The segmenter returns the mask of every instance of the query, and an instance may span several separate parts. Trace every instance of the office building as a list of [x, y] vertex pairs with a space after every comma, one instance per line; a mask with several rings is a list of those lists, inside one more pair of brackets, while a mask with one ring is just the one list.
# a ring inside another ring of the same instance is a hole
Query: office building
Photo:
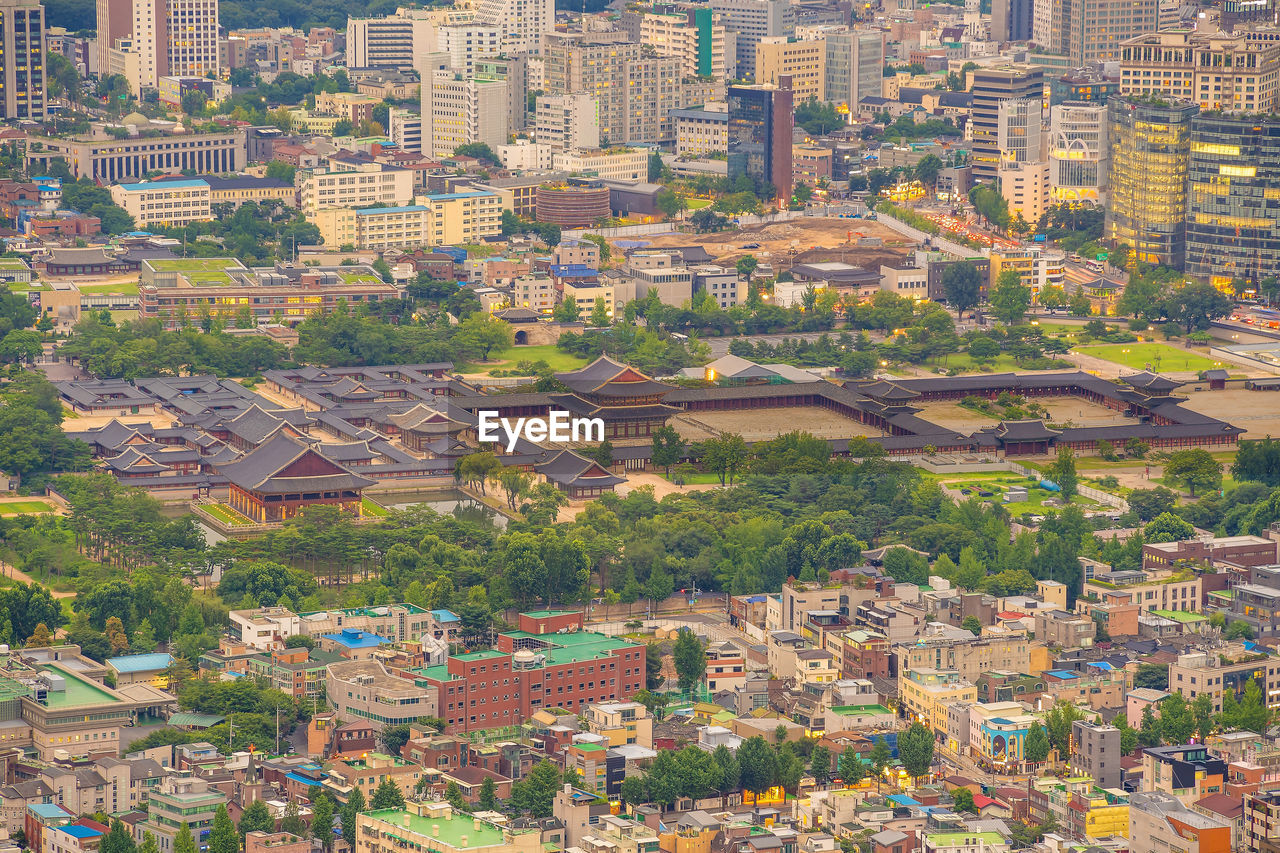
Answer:
[[27, 120], [42, 121], [45, 117], [46, 102], [45, 76], [44, 6], [37, 0], [0, 0], [0, 120]]
[[649, 152], [641, 149], [612, 149], [608, 150], [575, 148], [567, 151], [554, 152], [552, 156], [552, 169], [558, 172], [587, 175], [610, 181], [636, 182], [647, 179]]
[[475, 12], [475, 22], [495, 27], [502, 35], [504, 52], [524, 52], [535, 54], [542, 53], [544, 36], [555, 31], [555, 13], [554, 0], [479, 0]]
[[527, 53], [512, 53], [478, 59], [475, 64], [475, 74], [482, 78], [505, 81], [507, 85], [508, 123], [509, 132], [514, 134], [526, 129], [528, 122], [528, 90], [529, 58]]
[[1208, 694], [1212, 700], [1215, 713], [1222, 711], [1224, 695], [1232, 695], [1238, 700], [1243, 696], [1249, 681], [1255, 681], [1270, 707], [1280, 706], [1280, 665], [1270, 659], [1256, 660], [1241, 646], [1236, 646], [1233, 654], [1212, 654], [1204, 652], [1191, 652], [1179, 655], [1176, 662], [1170, 665], [1168, 692], [1181, 694], [1189, 704], [1200, 695]]
[[191, 179], [114, 185], [110, 189], [113, 202], [131, 215], [138, 226], [181, 226], [198, 221], [208, 221], [212, 218], [211, 205], [211, 192], [209, 184], [199, 179]]
[[1181, 268], [1184, 264], [1191, 121], [1200, 109], [1195, 104], [1184, 101], [1147, 101], [1134, 97], [1116, 97], [1108, 101], [1109, 143], [1111, 154], [1110, 181], [1105, 232], [1107, 238], [1132, 249], [1137, 260]]
[[537, 143], [548, 145], [555, 152], [584, 148], [595, 149], [600, 146], [599, 103], [594, 95], [584, 92], [569, 94], [537, 96], [534, 123], [534, 138]]
[[352, 245], [358, 250], [370, 250], [478, 243], [501, 232], [501, 199], [496, 193], [478, 191], [421, 196], [414, 205], [354, 209], [348, 208], [324, 208], [309, 217], [320, 229], [324, 244], [333, 246]]
[[1120, 55], [1120, 93], [1126, 95], [1176, 98], [1196, 103], [1203, 111], [1219, 110], [1229, 112], [1272, 113], [1280, 102], [1280, 41], [1249, 38], [1247, 34], [1227, 35], [1220, 33], [1208, 34], [1187, 29], [1175, 29], [1138, 36], [1123, 43]]
[[437, 40], [436, 49], [440, 52], [448, 55], [450, 68], [462, 71], [468, 75], [474, 73], [476, 61], [500, 54], [502, 50], [502, 38], [498, 27], [474, 22], [444, 24], [436, 29]]
[[792, 181], [792, 127], [794, 104], [788, 80], [783, 79], [781, 88], [769, 88], [758, 86], [731, 86], [728, 92], [728, 175], [730, 182], [743, 175], [750, 177], [758, 184], [772, 184], [778, 198], [790, 198]]
[[245, 166], [245, 145], [242, 137], [233, 133], [219, 133], [109, 139], [30, 137], [25, 161], [30, 174], [47, 174], [52, 160], [59, 158], [66, 162], [73, 176], [109, 183], [117, 183], [128, 178], [140, 179], [152, 171], [177, 172], [191, 170], [199, 174], [236, 172]]
[[1019, 42], [1031, 40], [1033, 33], [1034, 0], [993, 0], [991, 10], [991, 40], [998, 42]]
[[736, 33], [737, 66], [740, 73], [753, 73], [756, 67], [756, 47], [763, 37], [795, 35], [795, 7], [786, 0], [711, 0], [711, 8], [722, 16], [727, 27]]
[[1042, 100], [1038, 97], [1004, 99], [997, 103], [997, 144], [1002, 165], [1034, 162], [1041, 159]]
[[825, 36], [826, 55], [825, 60], [824, 98], [838, 108], [845, 107], [853, 115], [858, 105], [864, 98], [880, 96], [882, 88], [882, 71], [884, 60], [884, 34], [880, 31], [853, 30], [845, 32], [828, 32]]
[[1075, 720], [1072, 725], [1070, 767], [1075, 776], [1090, 776], [1100, 788], [1122, 788], [1122, 779], [1120, 730], [1114, 726], [1097, 724], [1083, 720]]
[[389, 119], [390, 127], [388, 131], [392, 140], [401, 150], [414, 153], [421, 153], [423, 149], [422, 128], [422, 120], [419, 114], [405, 108], [393, 108], [389, 109]]
[[461, 145], [476, 143], [484, 143], [495, 149], [508, 141], [508, 81], [481, 76], [469, 77], [451, 70], [437, 70], [421, 83], [424, 154], [429, 157], [449, 157]]
[[722, 16], [706, 6], [685, 11], [668, 12], [646, 9], [642, 11], [622, 13], [624, 24], [635, 40], [651, 47], [658, 55], [679, 57], [683, 60], [683, 73], [687, 76], [699, 76], [720, 79], [734, 79], [737, 73], [736, 34], [726, 27]]
[[1089, 63], [1114, 61], [1120, 58], [1121, 44], [1125, 40], [1158, 31], [1160, 0], [1091, 0], [1087, 4], [1081, 0], [1034, 0], [1032, 31], [1033, 41], [1051, 54], [1067, 57], [1071, 67], [1080, 67]]
[[800, 40], [781, 36], [765, 36], [757, 44], [754, 78], [756, 84], [777, 87], [782, 79], [789, 79], [795, 102], [800, 103], [813, 98], [823, 101], [826, 97], [824, 88], [825, 80], [826, 47], [823, 39]]
[[675, 152], [678, 157], [690, 156], [701, 157], [711, 154], [726, 154], [728, 141], [728, 112], [726, 103], [720, 102], [696, 108], [673, 110], [671, 114], [674, 125], [675, 139]]
[[[1267, 117], [1202, 114], [1192, 119], [1188, 183], [1185, 272], [1224, 287], [1236, 278], [1256, 285], [1280, 266], [1280, 185], [1280, 121]], [[1280, 589], [1248, 584], [1236, 586], [1235, 599], [1251, 606], [1240, 608], [1240, 615], [1276, 612]], [[1275, 636], [1276, 626], [1272, 619], [1254, 619], [1255, 636]]]
[[991, 181], [997, 177], [1000, 158], [1000, 102], [1008, 100], [1032, 100], [1043, 97], [1044, 79], [1043, 69], [1029, 66], [1006, 65], [973, 70], [972, 105], [973, 151], [972, 160], [975, 179]]
[[1166, 853], [1175, 849], [1184, 853], [1231, 853], [1231, 826], [1223, 821], [1193, 811], [1173, 796], [1162, 791], [1133, 792], [1130, 797], [1129, 853]]
[[[219, 0], [98, 0], [97, 7], [101, 67], [125, 71], [133, 92], [157, 88], [161, 77], [168, 76], [202, 77], [219, 72]], [[122, 56], [111, 56], [122, 51], [129, 57], [121, 67]]]
[[413, 197], [413, 173], [406, 169], [373, 161], [365, 155], [331, 155], [327, 168], [316, 169], [302, 182], [301, 193], [302, 210], [309, 215], [325, 207], [340, 207], [351, 208], [371, 205], [396, 206], [407, 204]]
[[1068, 102], [1052, 106], [1050, 113], [1050, 133], [1048, 151], [1050, 170], [1051, 199], [1054, 204], [1071, 203], [1099, 204], [1104, 200], [1108, 177], [1109, 141], [1106, 126], [1107, 107], [1102, 103]]
[[172, 853], [175, 839], [185, 826], [199, 845], [206, 839], [218, 807], [227, 803], [228, 797], [204, 779], [171, 777], [163, 780], [159, 788], [149, 793], [147, 818], [133, 830], [139, 843], [147, 832], [153, 835], [161, 853]]
[[346, 33], [347, 68], [415, 68], [415, 58], [437, 49], [433, 39], [434, 25], [424, 10], [401, 8], [395, 14], [377, 18], [348, 18]]

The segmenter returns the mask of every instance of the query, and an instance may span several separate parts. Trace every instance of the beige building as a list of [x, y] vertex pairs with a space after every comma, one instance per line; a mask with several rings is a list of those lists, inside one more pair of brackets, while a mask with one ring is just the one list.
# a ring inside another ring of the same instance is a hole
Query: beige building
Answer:
[[577, 305], [579, 317], [585, 320], [589, 318], [595, 306], [597, 299], [603, 299], [610, 318], [614, 316], [615, 306], [615, 291], [613, 285], [607, 282], [593, 283], [581, 283], [577, 284], [567, 281], [563, 284], [562, 301], [572, 301]]
[[947, 732], [947, 706], [953, 703], [977, 703], [977, 689], [974, 684], [964, 679], [955, 670], [923, 669], [900, 670], [898, 682], [900, 700], [908, 715], [932, 727], [935, 732]]
[[211, 220], [211, 189], [205, 181], [192, 179], [180, 181], [145, 182], [136, 184], [117, 184], [110, 188], [113, 202], [131, 215], [138, 226], [182, 226], [192, 222]]
[[651, 749], [653, 744], [652, 732], [653, 720], [645, 706], [637, 702], [609, 702], [595, 704], [588, 707], [586, 715], [587, 730], [592, 733], [607, 738], [609, 747], [627, 744], [637, 744]]
[[1032, 665], [1032, 647], [1038, 645], [1023, 631], [1008, 631], [1005, 635], [989, 634], [967, 640], [943, 639], [922, 639], [915, 643], [898, 645], [892, 649], [897, 658], [899, 672], [911, 670], [954, 670], [964, 680], [974, 680], [986, 672], [997, 670], [1024, 673], [1034, 672]]
[[176, 172], [190, 170], [201, 174], [237, 172], [245, 167], [246, 152], [243, 136], [233, 133], [192, 134], [114, 139], [28, 137], [26, 161], [29, 174], [47, 174], [52, 161], [58, 158], [64, 159], [75, 178], [83, 177], [108, 183], [117, 183], [128, 178], [140, 179], [150, 171]]
[[1220, 110], [1232, 112], [1267, 113], [1276, 111], [1280, 84], [1280, 42], [1249, 39], [1246, 35], [1207, 34], [1187, 29], [1174, 29], [1139, 36], [1123, 42], [1120, 52], [1120, 94], [1166, 96], [1196, 102], [1202, 110]]
[[1001, 193], [1007, 204], [1010, 216], [1015, 219], [1020, 213], [1024, 220], [1034, 226], [1049, 207], [1052, 185], [1050, 174], [1050, 165], [1047, 161], [1038, 160], [1023, 162], [1001, 162], [999, 170], [999, 181]]
[[1060, 610], [1039, 610], [1035, 615], [1035, 633], [1037, 640], [1048, 645], [1067, 649], [1092, 647], [1097, 629], [1096, 623], [1090, 618]]
[[309, 214], [307, 218], [318, 226], [326, 246], [352, 245], [359, 250], [374, 250], [480, 242], [483, 238], [500, 234], [502, 202], [497, 194], [485, 192], [464, 192], [452, 194], [420, 197], [414, 205], [357, 209], [347, 208], [324, 208]]
[[703, 75], [722, 80], [736, 78], [736, 33], [726, 28], [719, 15], [707, 10], [706, 14], [711, 15], [709, 51], [701, 45], [702, 30], [697, 19], [698, 12], [676, 13], [644, 12], [639, 17], [639, 42], [651, 46], [658, 55], [678, 57], [683, 63], [683, 73], [687, 76]]
[[534, 138], [538, 144], [548, 145], [554, 153], [578, 149], [598, 149], [600, 145], [599, 104], [596, 98], [587, 92], [555, 95], [541, 95], [536, 98], [536, 108], [534, 120]]
[[334, 93], [322, 92], [315, 96], [315, 111], [336, 116], [358, 125], [362, 120], [371, 119], [373, 107], [380, 103], [381, 99], [353, 92], [338, 92]]
[[1130, 603], [1140, 606], [1144, 610], [1176, 610], [1194, 612], [1201, 610], [1202, 585], [1200, 578], [1188, 572], [1182, 573], [1155, 570], [1135, 573], [1110, 573], [1105, 581], [1100, 576], [1083, 584], [1082, 594], [1096, 596], [1100, 601], [1108, 593], [1128, 594]]
[[451, 69], [435, 70], [423, 81], [421, 111], [423, 122], [423, 153], [429, 157], [450, 157], [459, 146], [482, 142], [494, 149], [507, 143], [509, 131], [508, 110], [508, 81], [479, 75], [469, 79]]
[[137, 75], [127, 78], [132, 92], [137, 96], [144, 89], [157, 89], [160, 78], [166, 76], [204, 77], [219, 72], [219, 0], [97, 0], [97, 9], [100, 59], [108, 68], [112, 67], [111, 51], [125, 48], [137, 58], [125, 64], [125, 69]]
[[675, 125], [676, 155], [682, 157], [700, 157], [713, 154], [726, 154], [728, 143], [728, 105], [724, 102], [713, 102], [702, 106], [672, 111], [672, 117]]
[[320, 209], [330, 207], [357, 207], [370, 205], [401, 206], [409, 203], [413, 198], [413, 174], [410, 170], [378, 163], [359, 156], [330, 156], [328, 167], [317, 170], [303, 181], [301, 189], [302, 210], [309, 216]]
[[173, 777], [165, 780], [148, 798], [148, 817], [134, 828], [135, 840], [140, 842], [146, 833], [154, 834], [160, 853], [173, 853], [175, 840], [183, 826], [187, 826], [194, 837], [200, 838], [210, 830], [218, 807], [227, 803], [227, 796], [204, 779]]
[[413, 722], [420, 717], [437, 717], [439, 709], [438, 691], [433, 688], [416, 686], [414, 682], [394, 676], [377, 659], [331, 663], [327, 669], [327, 696], [330, 704], [343, 719], [362, 719], [383, 725], [394, 725]]
[[1250, 680], [1255, 681], [1269, 707], [1280, 707], [1280, 665], [1272, 658], [1256, 659], [1241, 646], [1237, 645], [1222, 652], [1190, 652], [1179, 656], [1176, 662], [1169, 666], [1168, 692], [1181, 694], [1189, 704], [1199, 696], [1207, 693], [1212, 699], [1215, 712], [1221, 713], [1224, 695], [1229, 692], [1237, 697], [1241, 696]]
[[649, 153], [642, 149], [600, 149], [563, 151], [553, 153], [553, 169], [557, 171], [593, 175], [603, 180], [626, 181], [646, 180], [647, 176]]
[[512, 306], [525, 308], [545, 314], [551, 314], [556, 304], [556, 294], [552, 280], [546, 273], [538, 272], [518, 277], [512, 284]]
[[767, 36], [760, 39], [756, 49], [755, 80], [757, 84], [778, 86], [781, 77], [790, 76], [794, 100], [797, 105], [812, 97], [821, 100], [825, 99], [824, 85], [825, 81], [826, 47], [825, 39], [798, 40], [782, 36]]
[[405, 808], [366, 812], [358, 816], [355, 853], [404, 853], [408, 850], [436, 853], [461, 853], [466, 850], [481, 853], [542, 853], [541, 833], [537, 829], [517, 830], [491, 823], [480, 818], [458, 813], [446, 802], [422, 802], [408, 801]]

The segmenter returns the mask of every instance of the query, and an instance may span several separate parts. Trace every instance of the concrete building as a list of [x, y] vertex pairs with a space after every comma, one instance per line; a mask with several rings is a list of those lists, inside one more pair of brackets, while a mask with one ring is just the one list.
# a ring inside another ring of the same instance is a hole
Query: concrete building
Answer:
[[296, 614], [283, 607], [274, 606], [249, 610], [230, 610], [230, 633], [250, 648], [265, 651], [283, 647], [284, 641], [289, 637], [302, 633], [301, 622]]
[[539, 55], [543, 50], [543, 37], [555, 31], [555, 13], [554, 0], [481, 0], [475, 7], [475, 21], [494, 27], [502, 34], [502, 47], [504, 52], [513, 53], [522, 52]]
[[[1169, 665], [1169, 693], [1180, 693], [1190, 703], [1198, 696], [1207, 693], [1212, 699], [1215, 712], [1221, 712], [1224, 695], [1229, 692], [1238, 699], [1242, 696], [1249, 681], [1254, 680], [1262, 691], [1268, 705], [1273, 707], [1280, 705], [1280, 664], [1271, 659], [1251, 660], [1252, 656], [1240, 646], [1235, 646], [1223, 654], [1199, 651], [1179, 655], [1175, 663]], [[1240, 662], [1233, 662], [1233, 658], [1241, 658]]]
[[947, 721], [947, 707], [954, 703], [975, 703], [977, 698], [976, 687], [955, 671], [926, 668], [906, 670], [900, 670], [898, 681], [900, 702], [907, 715], [931, 727], [935, 733], [944, 733], [948, 730]]
[[419, 687], [412, 681], [394, 676], [377, 660], [358, 660], [329, 664], [327, 675], [327, 696], [332, 707], [345, 719], [361, 719], [385, 726], [413, 722], [423, 716], [436, 717], [439, 713], [439, 695], [436, 687]]
[[437, 41], [436, 50], [449, 56], [449, 65], [452, 69], [461, 71], [469, 77], [476, 72], [477, 62], [500, 54], [503, 49], [502, 32], [495, 26], [472, 21], [453, 23], [441, 26], [436, 29]]
[[219, 72], [219, 17], [218, 0], [97, 0], [101, 67], [111, 67], [110, 51], [124, 41], [136, 61], [126, 69], [134, 73], [128, 82], [135, 93], [158, 87], [160, 78], [168, 75], [202, 77]]
[[1200, 610], [1202, 605], [1202, 583], [1199, 577], [1189, 572], [1174, 572], [1158, 568], [1148, 571], [1095, 573], [1095, 578], [1084, 582], [1082, 589], [1085, 595], [1093, 595], [1102, 600], [1109, 600], [1102, 593], [1110, 593], [1110, 600], [1114, 602], [1121, 595], [1127, 595], [1129, 603], [1138, 605], [1144, 610], [1176, 610], [1194, 612]]
[[1001, 194], [1007, 204], [1010, 216], [1014, 218], [1021, 216], [1024, 221], [1034, 225], [1047, 210], [1051, 201], [1051, 179], [1050, 164], [1043, 160], [1026, 162], [1002, 162], [997, 173]]
[[377, 18], [348, 18], [346, 33], [347, 68], [414, 68], [416, 58], [437, 49], [432, 37], [434, 28], [432, 20], [420, 10], [401, 8], [395, 14]]
[[1120, 788], [1123, 780], [1120, 730], [1114, 726], [1099, 725], [1083, 720], [1075, 720], [1072, 725], [1070, 765], [1074, 773], [1092, 778], [1100, 788]]
[[500, 197], [496, 193], [477, 191], [419, 196], [416, 204], [401, 207], [349, 208], [327, 207], [308, 216], [319, 227], [326, 246], [352, 245], [358, 250], [377, 250], [402, 247], [450, 245], [481, 242], [486, 238], [500, 233], [502, 206]]
[[478, 76], [469, 78], [451, 70], [436, 70], [422, 84], [421, 112], [423, 123], [424, 154], [430, 157], [449, 157], [459, 147], [466, 144], [483, 143], [495, 148], [508, 142], [508, 80]]
[[1033, 31], [1034, 0], [993, 0], [991, 11], [991, 39], [996, 42], [1019, 42], [1031, 40]]
[[422, 127], [422, 120], [421, 115], [404, 108], [390, 108], [389, 113], [389, 133], [394, 143], [402, 150], [414, 153], [422, 153], [423, 148]]
[[149, 795], [147, 818], [134, 827], [135, 840], [140, 843], [147, 832], [154, 835], [161, 853], [172, 853], [175, 839], [185, 825], [196, 839], [203, 838], [211, 828], [218, 806], [228, 803], [228, 797], [204, 779], [187, 777], [169, 777]]
[[675, 141], [675, 152], [678, 157], [701, 157], [709, 155], [726, 153], [728, 145], [728, 105], [722, 101], [702, 106], [672, 111], [671, 116], [674, 123]]
[[1231, 853], [1231, 826], [1225, 822], [1195, 812], [1169, 794], [1161, 791], [1134, 792], [1130, 797], [1129, 850], [1133, 853], [1164, 853], [1175, 848], [1186, 853]]
[[794, 112], [794, 98], [787, 79], [782, 78], [780, 88], [733, 86], [728, 89], [728, 177], [732, 181], [741, 176], [748, 176], [759, 184], [771, 183], [780, 199], [790, 198], [793, 178], [792, 161], [792, 128]]
[[1110, 151], [1106, 123], [1106, 105], [1101, 103], [1067, 102], [1051, 106], [1049, 152], [1051, 201], [1056, 204], [1067, 203], [1102, 204], [1106, 197]]
[[855, 113], [858, 105], [864, 98], [880, 96], [884, 55], [884, 34], [877, 30], [853, 30], [845, 32], [829, 32], [825, 34], [824, 98], [839, 108], [847, 108], [851, 114]]
[[1043, 96], [1044, 70], [1033, 66], [1002, 65], [973, 70], [972, 95], [973, 159], [974, 178], [981, 180], [993, 180], [997, 177], [1000, 160], [1000, 102], [1011, 100], [1034, 100]]
[[542, 853], [541, 832], [536, 829], [517, 830], [491, 823], [480, 818], [455, 814], [449, 803], [409, 801], [404, 808], [366, 812], [358, 816], [355, 853], [399, 853], [406, 844], [421, 850], [431, 850], [437, 853], [462, 853], [466, 851], [481, 851], [485, 853]]
[[303, 180], [301, 188], [301, 205], [303, 212], [309, 216], [324, 208], [352, 208], [370, 205], [397, 206], [408, 204], [413, 198], [413, 173], [407, 169], [376, 162], [364, 156], [334, 156], [329, 158], [329, 166], [314, 171]]
[[537, 96], [534, 123], [534, 138], [538, 144], [545, 144], [556, 152], [578, 149], [598, 149], [600, 144], [599, 103], [594, 95], [583, 92], [569, 94]]
[[1203, 743], [1146, 748], [1142, 754], [1144, 787], [1151, 791], [1164, 793], [1175, 798], [1186, 806], [1208, 795], [1223, 793], [1227, 777], [1227, 762], [1211, 754]]
[[1248, 34], [1206, 33], [1188, 29], [1174, 29], [1135, 35], [1122, 43], [1120, 54], [1120, 93], [1124, 95], [1170, 97], [1195, 103], [1204, 111], [1221, 110], [1227, 112], [1270, 113], [1275, 111], [1280, 98], [1280, 40], [1250, 38]]
[[245, 147], [243, 137], [234, 133], [218, 133], [108, 139], [29, 137], [25, 162], [30, 174], [46, 174], [53, 160], [60, 158], [66, 162], [73, 176], [113, 184], [129, 178], [140, 179], [151, 171], [177, 172], [190, 170], [201, 174], [238, 172], [245, 167]]
[[633, 34], [640, 43], [652, 47], [658, 55], [678, 57], [683, 61], [683, 73], [687, 76], [698, 76], [724, 80], [737, 78], [736, 33], [726, 27], [722, 16], [707, 6], [686, 11], [666, 12], [645, 10], [632, 14], [636, 17]]
[[823, 39], [800, 40], [783, 36], [768, 36], [761, 38], [756, 48], [754, 77], [756, 84], [777, 87], [787, 78], [796, 103], [800, 103], [812, 98], [826, 100], [825, 85], [826, 45]]
[[1060, 610], [1038, 610], [1035, 615], [1035, 634], [1038, 641], [1051, 646], [1056, 646], [1064, 649], [1087, 648], [1092, 646], [1096, 632], [1096, 625], [1092, 619]]
[[208, 221], [212, 219], [210, 186], [202, 180], [194, 179], [178, 181], [146, 182], [133, 184], [117, 184], [110, 188], [112, 200], [132, 216], [138, 226], [183, 226], [191, 222]]
[[586, 712], [587, 730], [606, 739], [608, 745], [612, 747], [627, 744], [636, 744], [652, 749], [653, 741], [653, 720], [644, 705], [629, 701], [594, 703], [588, 707]]
[[39, 0], [3, 0], [0, 4], [0, 120], [12, 121], [19, 120], [43, 121], [46, 113], [46, 60], [44, 7]]
[[1035, 672], [1048, 666], [1036, 667], [1032, 656], [1033, 650], [1043, 648], [1028, 638], [1024, 631], [1016, 631], [1005, 636], [989, 635], [969, 639], [931, 638], [922, 639], [917, 643], [895, 645], [893, 651], [897, 659], [898, 672], [915, 669], [955, 670], [965, 681], [971, 681], [988, 671], [1008, 671], [1022, 673]]
[[649, 152], [638, 149], [611, 149], [605, 150], [597, 149], [578, 149], [553, 152], [552, 161], [554, 170], [559, 172], [578, 173], [609, 181], [641, 181], [647, 178]]
[[756, 65], [756, 48], [762, 38], [793, 35], [795, 30], [795, 8], [785, 0], [711, 0], [711, 8], [722, 16], [726, 26], [736, 34], [737, 67], [742, 72], [754, 72]]

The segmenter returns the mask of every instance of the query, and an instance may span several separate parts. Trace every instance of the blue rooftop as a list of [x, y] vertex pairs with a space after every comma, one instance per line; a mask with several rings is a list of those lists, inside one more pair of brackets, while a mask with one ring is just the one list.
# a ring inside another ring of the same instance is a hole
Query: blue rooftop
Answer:
[[57, 804], [51, 803], [36, 803], [28, 805], [28, 810], [33, 814], [41, 818], [47, 819], [66, 818], [73, 818], [74, 816]]
[[93, 828], [80, 825], [70, 824], [59, 828], [60, 830], [77, 839], [85, 839], [98, 837], [104, 834], [100, 831]]
[[330, 640], [349, 649], [355, 649], [376, 647], [390, 642], [390, 640], [375, 634], [354, 629], [344, 629], [341, 633], [321, 635], [323, 639]]
[[178, 180], [158, 182], [149, 182], [130, 184], [119, 184], [118, 186], [126, 191], [133, 192], [147, 191], [157, 189], [186, 188], [208, 188], [208, 184], [204, 180], [194, 179], [188, 180]]
[[1065, 670], [1054, 670], [1049, 672], [1046, 674], [1062, 679], [1071, 679], [1079, 677], [1076, 673]]
[[121, 673], [132, 673], [156, 671], [162, 670], [172, 665], [173, 657], [168, 653], [149, 653], [116, 657], [107, 659], [106, 663]]
[[395, 206], [370, 208], [359, 209], [355, 211], [356, 215], [371, 215], [388, 213], [393, 212], [401, 212], [424, 211], [428, 209], [426, 206], [418, 205], [396, 207]]
[[439, 609], [430, 611], [433, 618], [439, 623], [451, 623], [460, 621], [460, 617], [456, 614], [446, 609]]
[[550, 265], [550, 273], [555, 276], [593, 276], [598, 275], [598, 271], [595, 269], [583, 264], [569, 264], [565, 265]]
[[893, 795], [886, 798], [889, 802], [891, 802], [901, 806], [919, 806], [923, 803], [905, 795]]
[[1086, 665], [1108, 671], [1114, 670], [1116, 668], [1111, 664], [1102, 660], [1102, 662], [1091, 662]]
[[303, 776], [295, 772], [290, 772], [285, 774], [286, 778], [304, 785], [316, 785], [320, 783], [317, 780]]

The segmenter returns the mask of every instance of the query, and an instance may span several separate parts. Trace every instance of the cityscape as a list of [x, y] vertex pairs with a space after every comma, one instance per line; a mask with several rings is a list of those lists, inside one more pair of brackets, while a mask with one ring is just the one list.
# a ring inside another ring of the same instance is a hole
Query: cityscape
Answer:
[[822, 0], [0, 0], [0, 853], [1280, 853], [1280, 100], [1280, 7], [1275, 0]]

